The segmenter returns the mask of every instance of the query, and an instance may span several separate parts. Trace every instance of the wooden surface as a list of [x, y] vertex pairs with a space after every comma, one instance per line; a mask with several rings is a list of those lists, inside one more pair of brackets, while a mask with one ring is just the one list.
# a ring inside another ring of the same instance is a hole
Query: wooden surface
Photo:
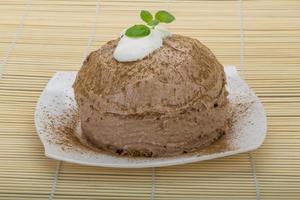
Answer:
[[[169, 2], [170, 9], [178, 19], [169, 28], [174, 32], [197, 38], [210, 47], [223, 64], [233, 64], [241, 68], [240, 72], [257, 93], [263, 102], [268, 116], [268, 134], [263, 146], [252, 154], [252, 163], [247, 153], [204, 162], [164, 168], [132, 170], [90, 167], [66, 163], [61, 163], [55, 190], [51, 193], [57, 161], [44, 157], [42, 146], [35, 131], [33, 117], [35, 104], [44, 86], [56, 70], [78, 70], [86, 53], [96, 49], [107, 41], [116, 38], [121, 30], [139, 21], [138, 14], [139, 9], [148, 9], [152, 11], [168, 7], [168, 1], [148, 0], [100, 0], [100, 11], [96, 12], [97, 2], [93, 0], [84, 1], [76, 0], [71, 1], [63, 0], [48, 1], [34, 0], [0, 0], [0, 66], [4, 74], [0, 82], [0, 199], [84, 199], [240, 199], [300, 199], [300, 0], [217, 1], [175, 0]], [[255, 185], [254, 175], [258, 181]]]

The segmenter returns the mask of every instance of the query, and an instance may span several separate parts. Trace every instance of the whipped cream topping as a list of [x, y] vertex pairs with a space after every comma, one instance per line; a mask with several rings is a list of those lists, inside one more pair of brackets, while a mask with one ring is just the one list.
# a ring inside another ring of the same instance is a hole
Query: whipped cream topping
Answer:
[[148, 36], [140, 38], [134, 38], [128, 37], [123, 33], [119, 42], [114, 52], [113, 56], [117, 61], [122, 62], [127, 62], [139, 60], [143, 59], [145, 57], [151, 53], [155, 50], [160, 48], [161, 47], [163, 43], [163, 39], [171, 35], [171, 33], [166, 29], [160, 26], [156, 26], [154, 30], [153, 28]]

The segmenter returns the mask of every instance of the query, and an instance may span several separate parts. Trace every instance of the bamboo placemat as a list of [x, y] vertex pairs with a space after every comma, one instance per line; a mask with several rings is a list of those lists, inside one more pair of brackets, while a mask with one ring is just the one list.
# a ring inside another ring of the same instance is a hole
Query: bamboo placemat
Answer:
[[[51, 1], [33, 0], [0, 0], [0, 64], [3, 74], [0, 84], [0, 199], [7, 199], [222, 199], [300, 199], [300, 58], [300, 0], [217, 1], [175, 0], [169, 1], [147, 0], [102, 0], [74, 1], [60, 0]], [[42, 146], [35, 131], [33, 117], [35, 104], [44, 86], [56, 70], [78, 70], [85, 55], [111, 39], [116, 38], [121, 30], [130, 25], [139, 21], [138, 14], [139, 9], [154, 10], [170, 8], [177, 18], [176, 22], [170, 25], [172, 32], [183, 34], [198, 38], [212, 49], [223, 64], [233, 64], [239, 67], [241, 73], [263, 101], [268, 117], [268, 135], [262, 147], [251, 154], [247, 153], [209, 161], [178, 166], [150, 169], [118, 169], [82, 166], [48, 159], [44, 156]]]

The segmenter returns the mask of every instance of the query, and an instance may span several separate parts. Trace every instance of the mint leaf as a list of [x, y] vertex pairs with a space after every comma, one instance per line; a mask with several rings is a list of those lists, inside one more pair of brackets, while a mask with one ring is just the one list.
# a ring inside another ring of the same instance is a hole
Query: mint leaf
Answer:
[[140, 13], [140, 16], [143, 21], [147, 23], [149, 23], [153, 18], [152, 14], [148, 11], [144, 10], [143, 9]]
[[162, 10], [160, 11], [158, 11], [155, 15], [155, 20], [156, 18], [159, 22], [166, 23], [170, 23], [175, 20], [175, 17], [173, 15], [166, 11]]
[[144, 37], [150, 34], [151, 31], [149, 27], [145, 25], [135, 25], [131, 27], [126, 30], [125, 34], [126, 36], [135, 38]]
[[159, 24], [159, 21], [155, 19], [153, 20], [152, 20], [146, 24], [153, 27]]

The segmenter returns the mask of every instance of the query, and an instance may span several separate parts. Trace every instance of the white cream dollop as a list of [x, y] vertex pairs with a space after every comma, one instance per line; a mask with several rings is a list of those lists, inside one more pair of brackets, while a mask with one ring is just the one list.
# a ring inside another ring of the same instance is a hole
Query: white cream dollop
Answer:
[[151, 53], [155, 50], [161, 47], [163, 43], [163, 38], [170, 36], [172, 34], [166, 29], [158, 26], [154, 28], [156, 29], [152, 29], [151, 32], [148, 36], [140, 38], [133, 38], [127, 37], [124, 33], [118, 44], [113, 54], [113, 56], [117, 61], [122, 62], [127, 62], [139, 60], [143, 59], [145, 57]]
[[158, 25], [155, 27], [156, 32], [157, 30], [161, 35], [161, 36], [163, 39], [172, 35], [170, 31], [166, 28], [162, 26]]

